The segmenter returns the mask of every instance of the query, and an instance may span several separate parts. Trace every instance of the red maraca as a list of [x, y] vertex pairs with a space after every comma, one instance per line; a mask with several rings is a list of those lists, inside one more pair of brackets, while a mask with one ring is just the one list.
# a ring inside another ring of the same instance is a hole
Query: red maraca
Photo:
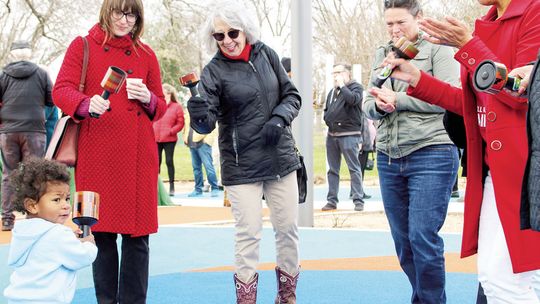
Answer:
[[[114, 66], [110, 66], [107, 71], [101, 83], [101, 86], [104, 90], [100, 97], [106, 100], [108, 99], [111, 93], [117, 93], [124, 83], [127, 76], [126, 72], [119, 68]], [[90, 116], [95, 118], [99, 118], [100, 114], [92, 113], [91, 111]], [[110, 111], [110, 107], [108, 110]]]
[[198, 91], [196, 87], [199, 81], [198, 77], [194, 71], [190, 73], [180, 77], [180, 83], [184, 86], [189, 88], [192, 96], [197, 96], [199, 95]]

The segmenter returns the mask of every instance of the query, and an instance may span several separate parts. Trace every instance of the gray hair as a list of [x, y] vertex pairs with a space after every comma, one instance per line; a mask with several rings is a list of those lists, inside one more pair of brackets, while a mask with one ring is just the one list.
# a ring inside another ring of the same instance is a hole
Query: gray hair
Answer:
[[29, 61], [32, 57], [32, 50], [28, 48], [18, 48], [20, 49], [15, 49], [10, 51], [9, 56], [9, 61], [13, 62], [22, 61]]
[[258, 23], [254, 21], [247, 9], [236, 1], [220, 1], [210, 6], [213, 8], [203, 26], [201, 33], [202, 42], [204, 47], [212, 54], [218, 51], [218, 46], [217, 42], [212, 35], [214, 32], [214, 22], [216, 18], [222, 19], [225, 22], [232, 28], [241, 30], [246, 35], [247, 43], [252, 44], [256, 43], [260, 38], [260, 29]]

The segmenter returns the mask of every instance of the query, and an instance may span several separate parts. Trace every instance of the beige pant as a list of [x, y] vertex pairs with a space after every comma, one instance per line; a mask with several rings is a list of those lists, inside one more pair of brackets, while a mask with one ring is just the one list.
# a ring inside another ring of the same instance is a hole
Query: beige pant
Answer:
[[262, 206], [261, 202], [263, 193], [271, 213], [270, 217], [274, 230], [276, 242], [277, 264], [281, 269], [292, 275], [296, 275], [299, 269], [298, 246], [299, 241], [297, 220], [298, 216], [298, 192], [296, 172], [292, 172], [279, 180], [275, 180], [230, 186], [226, 187], [232, 206], [232, 212], [236, 222], [235, 249], [235, 271], [240, 280], [247, 282], [255, 275], [259, 257], [259, 242], [261, 238], [262, 226]]

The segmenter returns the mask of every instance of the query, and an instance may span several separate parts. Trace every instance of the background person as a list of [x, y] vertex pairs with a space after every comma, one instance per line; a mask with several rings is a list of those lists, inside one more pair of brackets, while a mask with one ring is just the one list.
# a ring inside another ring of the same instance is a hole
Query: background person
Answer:
[[324, 111], [324, 120], [328, 128], [326, 140], [326, 152], [328, 167], [327, 177], [329, 189], [327, 195], [327, 204], [323, 206], [322, 211], [337, 210], [340, 177], [339, 176], [342, 154], [349, 169], [351, 180], [351, 198], [353, 201], [355, 211], [363, 211], [364, 207], [364, 203], [363, 198], [364, 194], [362, 182], [362, 172], [358, 156], [361, 150], [363, 140], [362, 137], [362, 126], [363, 115], [362, 111], [363, 87], [357, 82], [351, 79], [351, 74], [352, 70], [349, 64], [340, 63], [333, 66], [334, 87], [328, 94]]
[[11, 198], [12, 194], [8, 179], [9, 174], [16, 169], [19, 163], [30, 157], [43, 157], [46, 149], [46, 135], [44, 110], [46, 106], [53, 106], [51, 96], [52, 82], [47, 72], [34, 63], [30, 62], [32, 54], [30, 43], [25, 41], [18, 41], [13, 43], [10, 49], [10, 56], [11, 62], [5, 66], [0, 74], [0, 100], [2, 104], [0, 108], [0, 147], [3, 165], [2, 182], [2, 231], [12, 230], [15, 219]]
[[14, 271], [10, 277], [10, 282], [3, 294], [10, 303], [72, 303], [76, 288], [76, 271], [91, 265], [97, 254], [97, 248], [91, 233], [84, 238], [79, 238], [75, 235], [83, 232], [79, 230], [75, 232], [63, 224], [70, 218], [71, 209], [70, 198], [69, 173], [66, 166], [53, 161], [36, 158], [30, 158], [19, 165], [18, 169], [14, 170], [10, 176], [10, 186], [13, 191], [13, 202], [15, 210], [27, 215], [25, 220], [17, 221], [13, 230], [8, 259], [8, 265], [14, 267]]
[[259, 244], [262, 229], [261, 202], [263, 194], [270, 209], [276, 240], [278, 290], [275, 303], [296, 303], [296, 288], [299, 272], [297, 216], [298, 218], [298, 188], [295, 171], [301, 167], [290, 128], [291, 121], [298, 115], [301, 103], [299, 94], [282, 67], [276, 52], [260, 41], [258, 24], [252, 20], [249, 12], [235, 1], [214, 3], [202, 30], [204, 45], [215, 55], [203, 70], [200, 83], [201, 97], [191, 97], [188, 102], [192, 129], [203, 134], [210, 133], [219, 121], [219, 143], [221, 162], [222, 183], [225, 187], [232, 206], [236, 229], [235, 244], [235, 279], [237, 303], [247, 304], [256, 302], [258, 275], [256, 271], [259, 258]]
[[159, 162], [159, 168], [161, 168], [163, 150], [165, 153], [165, 157], [169, 179], [169, 195], [174, 197], [175, 164], [174, 166], [174, 152], [178, 138], [178, 134], [184, 127], [184, 112], [182, 106], [178, 101], [178, 93], [176, 89], [169, 84], [163, 84], [163, 91], [167, 105], [167, 109], [163, 117], [153, 123], [154, 135], [157, 143]]
[[190, 197], [199, 197], [203, 195], [204, 180], [203, 171], [203, 165], [206, 172], [207, 179], [210, 186], [210, 191], [211, 197], [217, 197], [219, 194], [219, 187], [216, 172], [213, 164], [212, 147], [214, 143], [216, 131], [213, 131], [209, 134], [199, 134], [190, 127], [190, 123], [189, 114], [186, 117], [186, 125], [183, 136], [184, 143], [190, 150], [195, 185], [193, 191], [187, 195]]
[[[383, 202], [400, 264], [412, 286], [411, 303], [435, 303], [440, 304], [446, 302], [445, 282], [444, 243], [439, 233], [446, 217], [451, 191], [459, 166], [457, 149], [448, 136], [443, 125], [444, 109], [429, 104], [421, 100], [407, 96], [406, 91], [408, 86], [405, 82], [388, 79], [380, 89], [372, 87], [364, 105], [364, 110], [368, 118], [379, 121], [377, 132], [377, 165]], [[385, 0], [384, 5], [384, 16], [391, 41], [377, 49], [373, 66], [372, 80], [382, 68], [385, 56], [391, 51], [390, 44], [403, 37], [412, 42], [419, 52], [411, 64], [445, 82], [457, 84], [458, 78], [458, 63], [452, 58], [453, 52], [451, 48], [432, 44], [419, 36], [418, 20], [422, 19], [422, 11], [418, 0]]]
[[388, 58], [385, 62], [397, 66], [392, 77], [409, 82], [408, 94], [442, 106], [452, 112], [463, 116], [466, 131], [467, 179], [462, 247], [463, 258], [478, 252], [478, 277], [489, 303], [540, 303], [532, 287], [535, 270], [540, 268], [540, 233], [530, 230], [520, 230], [520, 195], [527, 157], [526, 121], [527, 99], [504, 91], [492, 95], [475, 90], [472, 81], [474, 73], [479, 64], [487, 59], [502, 63], [510, 70], [527, 64], [534, 59], [540, 46], [540, 2], [535, 0], [501, 1], [480, 1], [481, 4], [490, 6], [488, 13], [476, 22], [474, 34], [461, 22], [451, 17], [442, 20], [426, 19], [420, 25], [426, 33], [426, 38], [433, 42], [453, 46], [459, 49], [454, 57], [461, 63], [461, 89], [441, 82], [405, 61]]
[[[81, 37], [76, 38], [68, 48], [53, 91], [55, 103], [65, 113], [80, 121], [80, 128], [76, 174], [76, 185], [78, 190], [93, 190], [101, 195], [99, 221], [93, 228], [96, 243], [99, 250], [97, 258], [93, 265], [94, 284], [98, 303], [124, 303], [137, 304], [146, 302], [148, 282], [149, 248], [149, 234], [157, 232], [158, 158], [152, 123], [162, 117], [166, 110], [159, 65], [152, 48], [140, 41], [144, 28], [144, 13], [142, 0], [105, 0], [102, 4], [99, 16], [99, 23], [93, 26], [86, 37], [89, 44], [89, 63], [84, 92], [78, 91], [83, 55], [83, 41]], [[141, 84], [127, 84], [107, 100], [101, 98], [102, 89], [100, 84], [110, 65], [116, 66], [127, 72], [129, 77], [143, 79]], [[118, 234], [122, 234], [121, 249], [119, 254], [116, 241]], [[89, 117], [90, 112], [101, 115], [98, 119]], [[128, 93], [136, 98], [127, 99]]]

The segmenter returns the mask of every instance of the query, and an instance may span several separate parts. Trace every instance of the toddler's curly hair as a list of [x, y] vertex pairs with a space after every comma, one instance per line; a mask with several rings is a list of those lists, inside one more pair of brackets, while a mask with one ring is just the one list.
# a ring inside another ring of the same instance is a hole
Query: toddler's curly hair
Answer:
[[8, 184], [13, 194], [12, 199], [15, 210], [27, 214], [24, 204], [24, 200], [29, 197], [37, 202], [42, 195], [47, 191], [47, 183], [62, 183], [69, 184], [70, 180], [69, 171], [65, 165], [52, 160], [33, 157], [21, 163], [18, 168], [9, 174]]

